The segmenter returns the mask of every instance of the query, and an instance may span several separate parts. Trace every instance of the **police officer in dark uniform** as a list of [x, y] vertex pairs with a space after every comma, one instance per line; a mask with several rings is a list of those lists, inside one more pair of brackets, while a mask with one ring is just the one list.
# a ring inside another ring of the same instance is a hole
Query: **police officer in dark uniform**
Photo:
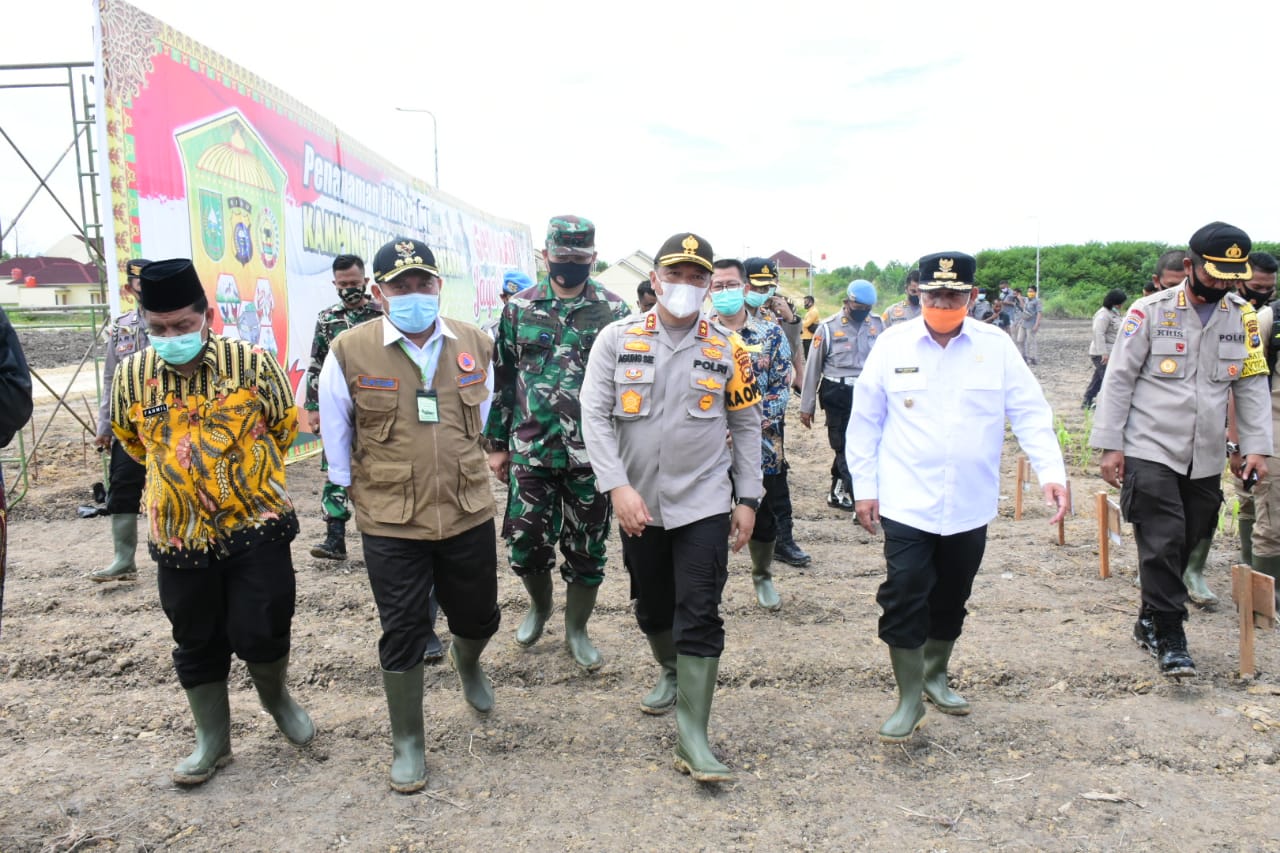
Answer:
[[[113, 438], [110, 415], [111, 393], [103, 393], [99, 411], [95, 444], [99, 451], [111, 450], [106, 510], [111, 517], [114, 560], [106, 567], [90, 572], [88, 576], [93, 582], [132, 581], [138, 577], [135, 556], [138, 535], [137, 528], [142, 492], [145, 480], [145, 467], [127, 454], [119, 441]], [[136, 308], [118, 317], [110, 330], [103, 375], [103, 387], [109, 389], [119, 363], [130, 354], [144, 349], [150, 344], [140, 310]], [[138, 258], [128, 262], [125, 290], [137, 302], [141, 293], [139, 275], [149, 260]]]

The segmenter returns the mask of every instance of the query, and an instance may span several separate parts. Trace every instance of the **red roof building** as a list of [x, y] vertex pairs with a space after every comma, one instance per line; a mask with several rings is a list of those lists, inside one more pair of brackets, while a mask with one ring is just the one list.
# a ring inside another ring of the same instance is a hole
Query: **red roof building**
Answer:
[[778, 264], [780, 279], [789, 278], [808, 278], [811, 266], [808, 262], [785, 250], [780, 250], [769, 257]]

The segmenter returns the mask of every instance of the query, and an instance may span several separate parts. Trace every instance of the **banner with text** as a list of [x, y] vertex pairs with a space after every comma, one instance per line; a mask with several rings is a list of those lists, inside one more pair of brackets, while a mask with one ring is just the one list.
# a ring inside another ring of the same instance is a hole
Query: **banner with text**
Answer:
[[488, 215], [432, 188], [386, 162], [305, 106], [161, 21], [120, 0], [99, 0], [99, 126], [104, 162], [99, 174], [110, 174], [109, 210], [103, 215], [111, 230], [106, 245], [112, 308], [119, 312], [124, 265], [131, 258], [192, 257], [218, 314], [212, 331], [254, 342], [276, 354], [301, 401], [300, 380], [308, 365], [317, 313], [337, 301], [330, 267], [336, 254], [357, 253], [370, 265], [378, 246], [397, 236], [414, 237], [432, 248], [445, 281], [441, 309], [446, 315], [479, 322], [499, 313], [502, 273], [515, 268], [534, 275], [533, 246], [529, 226]]

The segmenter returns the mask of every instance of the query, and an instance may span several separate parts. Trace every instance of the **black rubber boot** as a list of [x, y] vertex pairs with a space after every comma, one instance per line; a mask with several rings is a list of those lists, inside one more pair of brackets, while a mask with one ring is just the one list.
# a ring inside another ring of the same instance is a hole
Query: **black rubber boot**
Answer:
[[345, 541], [345, 522], [339, 519], [330, 518], [326, 520], [326, 537], [323, 542], [312, 547], [310, 553], [314, 557], [335, 560], [345, 560], [347, 556]]
[[1135, 642], [1154, 657], [1158, 658], [1159, 654], [1154, 622], [1151, 616], [1144, 608], [1140, 608], [1139, 614], [1134, 626], [1133, 635]]
[[788, 480], [784, 469], [784, 473], [770, 478], [771, 494], [769, 503], [775, 519], [776, 528], [775, 559], [783, 563], [796, 567], [806, 567], [811, 561], [811, 556], [801, 550], [795, 541], [793, 535], [793, 513]]
[[1178, 679], [1197, 676], [1195, 665], [1188, 651], [1182, 615], [1177, 613], [1153, 613], [1153, 619], [1155, 626], [1158, 646], [1160, 671], [1165, 676]]

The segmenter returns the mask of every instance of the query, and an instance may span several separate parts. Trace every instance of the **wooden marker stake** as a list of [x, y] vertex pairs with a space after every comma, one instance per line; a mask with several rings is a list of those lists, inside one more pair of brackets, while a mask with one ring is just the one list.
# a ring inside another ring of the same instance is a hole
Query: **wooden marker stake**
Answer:
[[1239, 622], [1239, 673], [1242, 678], [1252, 678], [1254, 674], [1254, 619], [1253, 606], [1252, 571], [1249, 566], [1240, 564], [1232, 566], [1232, 578], [1233, 598], [1237, 602]]
[[1099, 578], [1106, 579], [1110, 577], [1109, 555], [1110, 539], [1108, 535], [1108, 497], [1106, 491], [1099, 491], [1095, 498], [1095, 505], [1098, 529], [1099, 565]]
[[1017, 458], [1014, 521], [1021, 520], [1023, 513], [1023, 501], [1025, 484], [1027, 477], [1027, 459], [1023, 454]]

